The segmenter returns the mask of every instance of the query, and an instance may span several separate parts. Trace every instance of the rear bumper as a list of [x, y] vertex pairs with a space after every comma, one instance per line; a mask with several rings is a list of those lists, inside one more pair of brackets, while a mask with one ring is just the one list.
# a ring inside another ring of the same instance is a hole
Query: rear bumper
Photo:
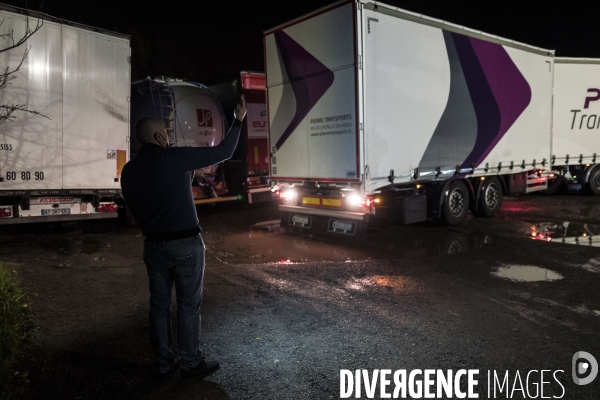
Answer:
[[317, 233], [361, 239], [365, 236], [369, 220], [369, 214], [353, 212], [312, 208], [286, 205], [280, 205], [279, 208], [281, 215], [281, 225], [287, 227], [296, 228]]
[[250, 204], [269, 201], [278, 200], [279, 198], [277, 193], [272, 192], [270, 186], [264, 187], [257, 187], [248, 189], [248, 203]]
[[92, 213], [74, 214], [64, 215], [42, 216], [13, 217], [11, 218], [0, 218], [0, 225], [22, 224], [27, 223], [54, 222], [97, 219], [118, 218], [118, 212], [102, 212], [100, 213]]

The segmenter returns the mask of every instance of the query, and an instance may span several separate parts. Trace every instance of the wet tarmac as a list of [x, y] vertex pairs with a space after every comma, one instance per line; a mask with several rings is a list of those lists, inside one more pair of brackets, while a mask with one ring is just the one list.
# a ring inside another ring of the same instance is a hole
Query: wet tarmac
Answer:
[[[599, 200], [591, 196], [508, 197], [496, 218], [470, 218], [458, 227], [442, 227], [430, 221], [410, 226], [374, 226], [360, 242], [281, 229], [277, 204], [242, 207], [226, 206], [198, 209], [207, 251], [202, 312], [202, 347], [208, 358], [222, 362], [217, 374], [193, 384], [182, 384], [178, 372], [171, 382], [156, 381], [148, 336], [148, 278], [142, 259], [143, 239], [139, 228], [123, 228], [109, 222], [0, 229], [0, 260], [31, 294], [27, 304], [34, 318], [36, 341], [26, 362], [17, 371], [28, 371], [29, 393], [23, 398], [154, 399], [168, 398], [225, 400], [236, 399], [324, 399], [340, 397], [340, 369], [479, 369], [514, 373], [535, 370], [566, 371], [557, 375], [568, 399], [595, 400], [600, 396], [600, 380], [586, 387], [578, 387], [569, 376], [573, 354], [582, 350], [599, 357], [600, 303], [600, 250], [593, 245], [600, 234]], [[562, 396], [561, 385], [546, 386], [544, 396]]]
[[280, 220], [261, 221], [251, 226], [249, 232], [228, 234], [214, 254], [221, 259], [234, 263], [293, 263], [313, 261], [358, 261], [362, 260], [404, 258], [464, 254], [475, 252], [492, 241], [489, 236], [454, 230], [445, 227], [429, 226], [393, 226], [383, 227], [369, 232], [364, 240], [356, 241], [349, 241], [345, 238], [338, 238], [308, 234], [280, 227]]

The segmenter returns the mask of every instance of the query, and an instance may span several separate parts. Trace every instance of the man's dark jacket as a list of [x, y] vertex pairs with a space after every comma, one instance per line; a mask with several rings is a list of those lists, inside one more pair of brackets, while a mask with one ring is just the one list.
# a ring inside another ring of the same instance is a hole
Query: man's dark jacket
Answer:
[[169, 240], [192, 236], [201, 231], [191, 188], [191, 175], [192, 171], [218, 163], [231, 158], [239, 139], [241, 123], [237, 118], [226, 136], [216, 147], [176, 147], [164, 148], [155, 144], [144, 144], [134, 159], [125, 164], [122, 172], [121, 183], [124, 198], [134, 217], [139, 223], [147, 241]]

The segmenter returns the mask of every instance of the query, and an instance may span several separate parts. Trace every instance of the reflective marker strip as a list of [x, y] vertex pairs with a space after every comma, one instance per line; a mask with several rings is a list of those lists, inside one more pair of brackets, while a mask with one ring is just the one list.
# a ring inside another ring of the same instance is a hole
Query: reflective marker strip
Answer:
[[117, 166], [116, 177], [119, 178], [121, 177], [121, 173], [123, 168], [127, 161], [126, 158], [126, 151], [124, 150], [117, 150]]
[[302, 204], [315, 205], [320, 205], [320, 198], [304, 197], [303, 196], [302, 203]]
[[341, 199], [335, 199], [327, 198], [323, 198], [322, 200], [322, 204], [323, 206], [336, 207], [340, 207], [342, 206], [342, 202]]

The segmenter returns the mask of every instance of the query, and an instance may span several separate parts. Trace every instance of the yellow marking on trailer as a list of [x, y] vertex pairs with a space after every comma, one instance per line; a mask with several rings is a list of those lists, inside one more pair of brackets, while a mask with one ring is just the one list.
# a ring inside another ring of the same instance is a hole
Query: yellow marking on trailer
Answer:
[[126, 158], [126, 150], [117, 150], [117, 165], [116, 170], [117, 168], [116, 174], [117, 179], [121, 177], [122, 170], [127, 161]]
[[303, 205], [320, 205], [320, 198], [308, 197], [303, 197], [302, 202]]
[[322, 201], [322, 205], [325, 206], [336, 207], [340, 207], [342, 206], [342, 202], [341, 199], [337, 199], [323, 198]]

